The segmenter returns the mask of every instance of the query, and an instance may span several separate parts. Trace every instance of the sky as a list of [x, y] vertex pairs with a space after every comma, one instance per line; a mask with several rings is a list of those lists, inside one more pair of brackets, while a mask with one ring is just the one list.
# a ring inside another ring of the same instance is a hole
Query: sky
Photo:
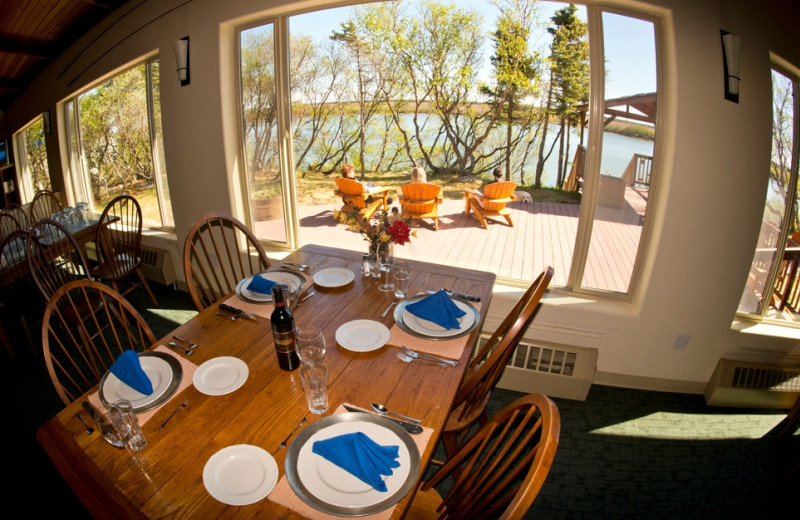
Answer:
[[[653, 23], [610, 13], [605, 13], [603, 17], [605, 40], [605, 49], [607, 80], [606, 87], [606, 98], [610, 99], [635, 94], [656, 92], [654, 28]], [[300, 15], [294, 23], [290, 22], [290, 29], [298, 30], [317, 39], [327, 38], [334, 29], [339, 30], [342, 22], [346, 20], [349, 7], [324, 10]], [[483, 14], [485, 31], [488, 35], [493, 29], [498, 9], [488, 0], [458, 0], [457, 6], [467, 8], [473, 8]], [[556, 10], [569, 4], [565, 3], [542, 1], [540, 5], [540, 19], [547, 22]], [[480, 78], [487, 82], [491, 73], [490, 57], [492, 52], [491, 40], [487, 37], [484, 49], [484, 67]], [[547, 33], [534, 38], [548, 46], [551, 39]], [[586, 21], [586, 11], [584, 6], [578, 5], [578, 17]]]

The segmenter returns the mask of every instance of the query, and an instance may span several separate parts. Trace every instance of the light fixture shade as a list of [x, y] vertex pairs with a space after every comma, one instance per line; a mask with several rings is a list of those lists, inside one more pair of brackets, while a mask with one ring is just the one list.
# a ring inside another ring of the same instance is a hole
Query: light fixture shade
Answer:
[[174, 42], [173, 43], [173, 47], [176, 59], [178, 76], [182, 86], [189, 84], [189, 37], [185, 37]]
[[741, 40], [738, 36], [722, 31], [722, 36], [724, 63], [725, 81], [725, 98], [738, 103], [739, 99], [739, 82], [740, 78], [739, 73], [740, 52]]

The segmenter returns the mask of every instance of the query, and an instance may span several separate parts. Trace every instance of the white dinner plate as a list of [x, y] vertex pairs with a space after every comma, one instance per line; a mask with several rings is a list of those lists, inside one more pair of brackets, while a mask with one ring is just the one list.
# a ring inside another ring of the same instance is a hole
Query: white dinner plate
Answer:
[[139, 358], [141, 367], [153, 386], [153, 393], [149, 395], [142, 394], [122, 381], [110, 371], [106, 375], [102, 384], [102, 399], [109, 403], [113, 403], [119, 400], [129, 400], [135, 410], [140, 409], [154, 402], [164, 394], [169, 388], [174, 376], [173, 370], [169, 363], [160, 357], [139, 354]]
[[327, 268], [319, 271], [313, 275], [313, 280], [316, 285], [323, 287], [332, 288], [345, 286], [354, 280], [355, 274], [351, 270], [344, 268]]
[[341, 325], [337, 330], [335, 335], [337, 343], [348, 350], [359, 352], [366, 352], [376, 350], [384, 346], [389, 339], [390, 335], [390, 331], [386, 326], [379, 322], [371, 320], [354, 320]]
[[[298, 275], [283, 271], [270, 271], [258, 274], [263, 278], [281, 284], [289, 286], [293, 291], [297, 291], [301, 290], [304, 284], [304, 280]], [[253, 277], [246, 277], [237, 284], [236, 293], [244, 299], [256, 303], [267, 303], [272, 302], [272, 295], [252, 291], [246, 289]]]
[[[359, 421], [338, 423], [317, 432], [306, 441], [298, 452], [297, 465], [298, 478], [309, 492], [320, 500], [333, 506], [344, 508], [355, 508], [371, 506], [384, 500], [398, 490], [406, 481], [410, 466], [409, 452], [402, 440], [392, 431], [380, 425], [368, 422]], [[387, 492], [380, 492], [343, 469], [312, 451], [314, 441], [329, 439], [339, 435], [361, 431], [378, 444], [384, 446], [399, 446], [398, 468], [394, 468], [392, 475], [382, 477], [387, 487]]]
[[466, 303], [456, 300], [452, 300], [454, 304], [467, 313], [458, 319], [460, 327], [456, 329], [447, 329], [433, 322], [414, 315], [405, 308], [403, 311], [403, 321], [408, 327], [414, 331], [427, 336], [440, 337], [448, 337], [457, 335], [470, 328], [474, 324], [475, 317], [471, 307]]
[[278, 467], [274, 458], [262, 448], [252, 445], [240, 444], [226, 447], [213, 454], [206, 463], [203, 472], [203, 484], [211, 496], [223, 503], [236, 506], [252, 504], [264, 498], [272, 491], [278, 480]]
[[238, 358], [226, 356], [214, 358], [205, 362], [198, 367], [193, 376], [193, 383], [197, 390], [204, 394], [216, 396], [228, 394], [240, 388], [248, 378], [249, 372], [247, 364]]

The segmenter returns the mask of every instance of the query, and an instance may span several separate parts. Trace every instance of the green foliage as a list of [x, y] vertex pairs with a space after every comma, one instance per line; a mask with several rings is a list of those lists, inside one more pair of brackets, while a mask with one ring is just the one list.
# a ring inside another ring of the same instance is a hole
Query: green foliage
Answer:
[[28, 170], [31, 180], [33, 191], [50, 190], [51, 186], [47, 161], [47, 155], [43, 122], [43, 118], [40, 117], [24, 131], [25, 149]]

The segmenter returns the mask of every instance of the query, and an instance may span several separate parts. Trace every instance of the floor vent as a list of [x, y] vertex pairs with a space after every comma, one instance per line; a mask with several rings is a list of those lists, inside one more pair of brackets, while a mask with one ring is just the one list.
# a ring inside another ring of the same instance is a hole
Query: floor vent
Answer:
[[[580, 400], [586, 400], [596, 370], [598, 353], [597, 349], [544, 343], [535, 343], [521, 342], [513, 353], [497, 386], [502, 388], [529, 393], [533, 392], [542, 393], [552, 397]], [[481, 347], [488, 340], [488, 336], [482, 336], [480, 341]]]
[[791, 407], [800, 394], [800, 367], [786, 366], [774, 366], [742, 362], [726, 359], [720, 359], [714, 372], [705, 389], [705, 400], [710, 405], [736, 407], [766, 408], [785, 409]]
[[171, 254], [166, 250], [142, 246], [141, 250], [142, 260], [142, 269], [144, 274], [147, 279], [155, 281], [165, 285], [173, 284], [176, 280], [176, 276]]

